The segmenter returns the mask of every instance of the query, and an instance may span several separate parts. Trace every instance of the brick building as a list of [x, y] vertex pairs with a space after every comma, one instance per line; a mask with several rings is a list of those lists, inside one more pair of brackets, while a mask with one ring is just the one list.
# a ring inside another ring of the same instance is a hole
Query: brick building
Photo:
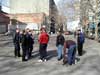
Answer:
[[48, 19], [49, 15], [49, 0], [28, 0], [30, 1], [26, 0], [15, 0], [17, 1], [13, 0], [10, 0], [10, 13], [11, 23], [10, 21], [11, 28], [14, 28], [18, 27], [22, 29], [26, 27], [26, 26], [30, 24], [34, 24], [34, 22], [36, 26], [36, 23], [38, 28], [39, 28], [44, 24], [46, 24], [48, 27], [48, 23], [49, 17]]
[[10, 14], [11, 24], [13, 29], [17, 28], [17, 27], [21, 29], [25, 29], [27, 26], [31, 24], [32, 25], [38, 25], [34, 27], [37, 27], [35, 29], [39, 28], [40, 30], [41, 26], [41, 24], [42, 26], [45, 21], [45, 19], [46, 15], [43, 13], [24, 13], [26, 14], [22, 13], [20, 14]]
[[4, 33], [8, 31], [8, 25], [10, 21], [10, 18], [9, 18], [7, 13], [6, 13], [1, 10], [1, 5], [0, 7], [0, 33]]

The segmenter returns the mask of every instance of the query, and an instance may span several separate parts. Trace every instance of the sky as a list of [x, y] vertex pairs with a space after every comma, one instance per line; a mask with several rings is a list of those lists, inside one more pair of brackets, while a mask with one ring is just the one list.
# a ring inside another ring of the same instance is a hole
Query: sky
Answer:
[[[73, 3], [76, 1], [80, 1], [78, 0], [55, 0], [56, 4], [58, 8], [58, 10], [62, 16], [63, 15], [66, 16], [67, 20], [66, 22], [67, 28], [67, 29], [71, 30], [75, 30], [76, 28], [77, 26], [78, 28], [79, 21], [75, 21], [72, 19], [70, 19], [74, 17], [72, 16], [75, 16], [75, 10], [73, 6]], [[69, 5], [69, 7], [65, 7], [68, 6]], [[74, 26], [73, 27], [73, 25], [74, 25]]]
[[0, 0], [0, 1], [2, 5], [2, 10], [5, 12], [10, 13], [10, 9], [9, 6], [10, 8], [9, 0]]
[[[76, 0], [54, 0], [58, 8], [59, 9], [63, 9], [64, 8], [64, 4], [69, 3], [67, 4], [71, 4]], [[2, 9], [2, 10], [8, 13], [10, 12], [10, 8], [8, 7], [10, 7], [9, 0], [0, 0], [1, 3], [2, 1], [2, 6], [3, 4]], [[59, 10], [64, 12], [61, 13], [65, 14], [67, 11], [69, 16], [70, 12], [72, 15], [74, 10], [72, 8], [68, 8], [68, 9], [64, 11], [63, 10]]]
[[9, 0], [0, 0], [1, 4], [5, 6], [9, 6]]
[[[73, 7], [73, 4], [75, 0], [55, 0], [55, 2], [58, 8], [59, 13], [62, 15], [66, 16], [68, 18], [69, 17], [68, 21], [69, 20], [70, 22], [70, 18], [74, 16], [75, 15], [74, 12], [75, 14], [74, 10], [75, 11]], [[66, 6], [69, 5], [71, 6], [67, 8]]]

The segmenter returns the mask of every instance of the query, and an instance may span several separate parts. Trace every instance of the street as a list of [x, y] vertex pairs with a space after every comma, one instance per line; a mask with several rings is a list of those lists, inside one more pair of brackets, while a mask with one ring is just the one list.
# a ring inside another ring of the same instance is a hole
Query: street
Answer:
[[[80, 60], [75, 62], [77, 63], [76, 64], [71, 66], [63, 65], [62, 66], [62, 61], [58, 62], [57, 59], [56, 49], [55, 42], [56, 38], [55, 35], [51, 35], [50, 37], [50, 41], [48, 47], [48, 61], [46, 62], [39, 63], [38, 60], [39, 56], [38, 51], [38, 44], [35, 44], [34, 47], [33, 54], [33, 58], [26, 62], [22, 62], [21, 60], [23, 59], [19, 58], [15, 58], [14, 56], [14, 52], [13, 54], [14, 49], [13, 44], [11, 38], [10, 40], [11, 36], [8, 43], [7, 39], [2, 41], [0, 37], [0, 75], [100, 75], [100, 43], [96, 42], [97, 41], [87, 39], [85, 40], [84, 49], [84, 55], [80, 57], [79, 57], [76, 55]], [[73, 36], [70, 36], [70, 38], [73, 38]]]

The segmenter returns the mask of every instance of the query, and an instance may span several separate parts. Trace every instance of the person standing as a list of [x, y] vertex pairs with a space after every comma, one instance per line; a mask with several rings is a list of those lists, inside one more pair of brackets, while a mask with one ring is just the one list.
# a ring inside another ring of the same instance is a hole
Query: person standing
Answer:
[[65, 40], [64, 47], [64, 55], [63, 64], [66, 64], [68, 62], [69, 65], [75, 64], [75, 60], [76, 50], [76, 45], [75, 41], [71, 40], [67, 40], [66, 42]]
[[47, 33], [45, 28], [41, 28], [41, 32], [38, 39], [40, 45], [39, 48], [40, 59], [39, 62], [46, 61], [47, 61], [47, 57], [46, 59], [47, 55], [47, 47], [49, 39], [49, 35]]
[[23, 31], [21, 43], [22, 45], [22, 61], [27, 61], [29, 58], [29, 43], [28, 34], [24, 29]]
[[63, 47], [65, 39], [61, 32], [59, 31], [58, 35], [56, 39], [57, 52], [58, 56], [58, 60], [59, 62], [62, 58], [62, 55]]
[[29, 41], [29, 58], [33, 57], [32, 56], [32, 53], [34, 41], [34, 39], [31, 29], [29, 32], [30, 37], [28, 38], [30, 38]]
[[84, 35], [81, 31], [82, 30], [78, 30], [77, 39], [78, 52], [78, 55], [81, 56], [82, 56], [83, 52], [83, 45], [85, 40], [85, 36]]
[[13, 41], [14, 43], [15, 48], [14, 53], [15, 57], [20, 57], [21, 56], [20, 53], [20, 33], [19, 29], [16, 29], [16, 30]]

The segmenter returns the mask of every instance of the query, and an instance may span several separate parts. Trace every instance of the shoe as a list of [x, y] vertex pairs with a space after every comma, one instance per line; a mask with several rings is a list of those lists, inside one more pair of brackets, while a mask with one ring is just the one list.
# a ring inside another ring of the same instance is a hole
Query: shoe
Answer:
[[46, 59], [42, 60], [45, 62], [48, 60]]
[[21, 57], [21, 55], [17, 56], [20, 57]]
[[58, 61], [62, 60], [63, 57], [61, 56], [62, 57], [58, 58]]
[[62, 58], [58, 58], [58, 61], [62, 60]]
[[62, 60], [58, 58], [58, 61]]
[[43, 62], [43, 60], [39, 59], [38, 62]]
[[29, 60], [23, 59], [22, 62], [28, 61]]

